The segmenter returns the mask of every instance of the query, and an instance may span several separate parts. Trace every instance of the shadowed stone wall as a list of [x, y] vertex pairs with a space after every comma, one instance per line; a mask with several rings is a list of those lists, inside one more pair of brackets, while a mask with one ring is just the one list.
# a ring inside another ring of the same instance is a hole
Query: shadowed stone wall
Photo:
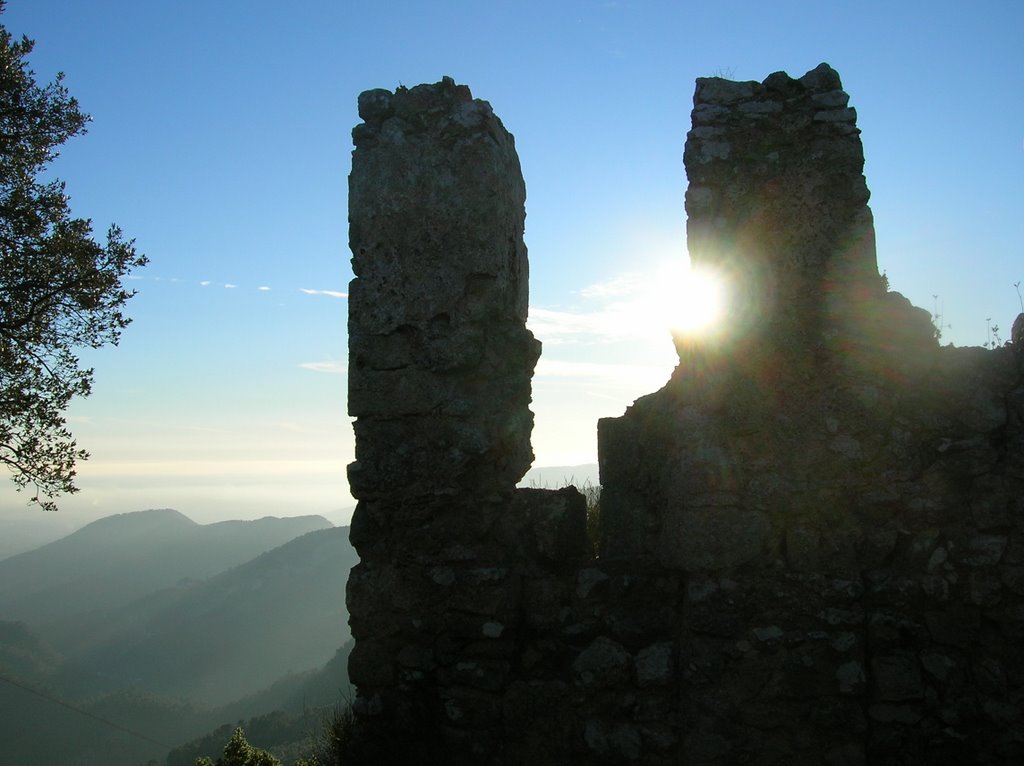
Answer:
[[513, 139], [485, 101], [473, 99], [468, 88], [448, 79], [410, 89], [367, 91], [360, 95], [349, 197], [354, 279], [349, 290], [349, 413], [355, 417], [356, 461], [349, 466], [349, 482], [357, 502], [350, 537], [362, 560], [349, 576], [347, 601], [355, 644], [349, 674], [359, 689], [358, 711], [387, 738], [430, 739], [443, 752], [494, 754], [501, 740], [503, 694], [516, 670], [524, 577], [580, 558], [586, 549], [583, 499], [577, 492], [513, 492], [531, 462], [530, 378], [541, 347], [526, 328], [528, 264], [523, 241], [525, 190]]
[[582, 499], [575, 491], [512, 490], [529, 463], [529, 378], [540, 348], [525, 329], [526, 289], [522, 180], [510, 137], [486, 105], [452, 82], [361, 95], [351, 186], [351, 240], [355, 273], [350, 300], [350, 412], [356, 416], [357, 461], [349, 470], [358, 505], [351, 535], [362, 560], [349, 579], [349, 607], [356, 646], [350, 665], [360, 719], [381, 732], [400, 730], [443, 763], [846, 764], [1024, 763], [1024, 317], [1012, 344], [997, 350], [939, 348], [927, 314], [888, 289], [878, 273], [859, 131], [837, 74], [823, 64], [798, 80], [777, 72], [761, 83], [699, 78], [686, 148], [688, 236], [692, 260], [728, 278], [733, 299], [729, 334], [710, 343], [677, 336], [680, 363], [664, 389], [639, 400], [621, 417], [599, 422], [602, 539], [598, 558], [588, 548]]
[[684, 763], [1012, 763], [1024, 754], [1021, 708], [1024, 669], [1018, 649], [1024, 636], [1024, 536], [1024, 393], [1021, 349], [939, 349], [927, 314], [888, 291], [878, 274], [859, 132], [837, 74], [824, 64], [798, 80], [777, 72], [762, 83], [699, 79], [685, 154], [689, 248], [693, 262], [720, 270], [734, 287], [733, 332], [710, 348], [678, 336], [679, 365], [665, 388], [599, 425], [605, 560], [654, 560], [673, 577], [679, 594], [663, 635], [673, 639], [679, 665], [676, 723]]
[[356, 417], [357, 457], [348, 474], [356, 497], [394, 507], [399, 500], [481, 491], [506, 496], [531, 464], [530, 377], [541, 348], [525, 328], [528, 296], [528, 261], [523, 239], [525, 191], [514, 143], [486, 102], [472, 99], [468, 88], [447, 80], [435, 86], [363, 93], [358, 102], [363, 122], [352, 134], [356, 147], [350, 181], [350, 242], [356, 279], [351, 283], [349, 329], [350, 345], [349, 412]]

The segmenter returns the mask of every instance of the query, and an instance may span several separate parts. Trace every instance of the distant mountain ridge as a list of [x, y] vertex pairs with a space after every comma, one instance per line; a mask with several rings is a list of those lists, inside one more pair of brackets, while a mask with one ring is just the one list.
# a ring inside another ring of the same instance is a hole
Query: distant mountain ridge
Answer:
[[253, 694], [291, 673], [310, 670], [326, 663], [350, 636], [345, 605], [345, 586], [349, 572], [358, 559], [348, 540], [348, 528], [331, 528], [313, 531], [202, 582], [187, 581], [121, 607], [56, 623], [42, 632], [49, 645], [61, 647], [67, 659], [67, 671], [58, 679], [60, 685], [79, 693], [103, 693], [129, 686], [216, 706]]
[[72, 615], [122, 606], [147, 594], [175, 585], [183, 579], [206, 579], [306, 533], [334, 526], [321, 516], [269, 517], [252, 521], [228, 521], [205, 525], [198, 524], [179, 512], [169, 509], [157, 509], [108, 517], [95, 521], [59, 540], [0, 561], [0, 619], [23, 621], [35, 627]]
[[0, 560], [31, 550], [69, 535], [82, 525], [69, 515], [48, 514], [44, 515], [40, 512], [27, 515], [21, 512], [7, 516], [0, 508]]
[[[335, 527], [319, 516], [199, 525], [174, 510], [158, 510], [108, 517], [38, 550], [0, 561], [0, 596], [16, 606], [30, 599], [14, 592], [15, 583], [25, 583], [36, 598], [57, 600], [36, 612], [49, 618], [40, 624], [9, 613], [0, 610], [0, 742], [4, 743], [3, 763], [109, 764], [113, 766], [138, 766], [219, 725], [283, 709], [298, 717], [309, 707], [335, 703], [348, 689], [346, 656], [351, 648], [345, 602], [346, 577], [358, 559], [348, 540], [348, 527]], [[124, 580], [133, 586], [92, 598], [87, 589]], [[102, 722], [112, 721], [149, 737], [141, 740]], [[125, 601], [130, 592], [145, 589], [158, 580], [161, 586]], [[262, 549], [279, 537], [287, 538], [282, 544]], [[256, 552], [236, 564], [249, 549]]]

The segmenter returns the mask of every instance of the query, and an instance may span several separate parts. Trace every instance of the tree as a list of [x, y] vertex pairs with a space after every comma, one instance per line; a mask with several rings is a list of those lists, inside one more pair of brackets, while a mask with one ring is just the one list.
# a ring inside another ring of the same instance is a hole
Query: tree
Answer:
[[254, 747], [248, 743], [241, 728], [236, 728], [232, 736], [224, 748], [224, 755], [214, 763], [209, 757], [203, 757], [196, 760], [196, 766], [281, 766], [281, 761], [265, 751]]
[[72, 217], [62, 181], [40, 179], [68, 138], [85, 133], [89, 118], [64, 86], [62, 72], [50, 83], [40, 87], [25, 59], [35, 45], [26, 36], [16, 42], [4, 26], [0, 24], [0, 462], [9, 468], [18, 491], [33, 487], [32, 501], [48, 511], [57, 509], [52, 497], [75, 492], [76, 462], [87, 459], [66, 426], [65, 411], [73, 397], [90, 395], [94, 370], [81, 367], [76, 349], [117, 345], [121, 332], [131, 322], [121, 311], [134, 292], [122, 288], [122, 277], [148, 262], [114, 225], [108, 230], [105, 245], [93, 240], [91, 220]]

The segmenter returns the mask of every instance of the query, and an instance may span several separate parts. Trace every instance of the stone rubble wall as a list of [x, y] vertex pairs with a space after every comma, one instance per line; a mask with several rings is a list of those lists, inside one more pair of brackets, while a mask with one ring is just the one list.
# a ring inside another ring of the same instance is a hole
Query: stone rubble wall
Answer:
[[357, 710], [379, 730], [382, 742], [419, 733], [443, 751], [489, 747], [477, 734], [488, 729], [498, 742], [503, 694], [515, 672], [524, 577], [581, 558], [586, 552], [584, 499], [574, 490], [516, 493], [515, 486], [532, 463], [530, 381], [541, 347], [525, 327], [528, 305], [528, 266], [524, 242], [525, 188], [513, 140], [486, 102], [473, 99], [469, 89], [447, 78], [433, 85], [363, 92], [360, 97], [349, 195], [351, 252], [355, 277], [349, 288], [349, 414], [355, 417], [356, 461], [349, 466], [349, 485], [358, 501], [350, 534], [361, 561], [349, 575], [347, 599], [355, 645], [349, 674], [359, 690]]
[[[360, 720], [416, 739], [442, 763], [845, 764], [1007, 764], [1024, 762], [1024, 354], [1020, 341], [996, 350], [939, 348], [927, 314], [887, 288], [878, 273], [857, 119], [835, 71], [823, 64], [797, 80], [778, 72], [761, 83], [699, 78], [686, 148], [688, 236], [692, 261], [730, 276], [734, 302], [730, 334], [711, 343], [677, 336], [680, 363], [665, 387], [598, 425], [602, 494], [600, 556], [588, 546], [583, 498], [574, 491], [512, 490], [529, 463], [529, 379], [540, 348], [525, 329], [526, 286], [522, 180], [511, 137], [486, 105], [452, 82], [362, 94], [351, 182], [350, 413], [356, 416], [357, 460], [350, 470], [358, 505], [351, 534], [362, 561], [349, 578], [349, 607], [356, 646], [350, 665]], [[481, 283], [488, 290], [485, 302], [471, 300]]]

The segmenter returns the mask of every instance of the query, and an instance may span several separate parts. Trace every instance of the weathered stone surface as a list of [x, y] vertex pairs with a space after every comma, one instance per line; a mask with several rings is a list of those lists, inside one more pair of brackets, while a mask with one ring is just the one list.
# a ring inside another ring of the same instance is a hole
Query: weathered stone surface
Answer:
[[537, 559], [557, 567], [569, 566], [588, 557], [586, 498], [574, 487], [567, 487], [557, 491], [534, 489], [522, 489], [517, 492], [510, 512], [515, 524], [527, 532], [522, 538], [528, 546], [523, 554], [531, 560]]
[[907, 653], [884, 655], [874, 658], [871, 662], [871, 672], [877, 700], [892, 702], [919, 699], [923, 698], [925, 690], [916, 656]]
[[665, 641], [642, 649], [637, 655], [635, 662], [636, 677], [637, 685], [642, 688], [656, 686], [668, 686], [674, 679], [674, 658], [675, 650], [673, 644]]
[[[607, 556], [625, 561], [655, 557], [662, 566], [687, 572], [685, 609], [679, 617], [683, 680], [697, 721], [746, 715], [766, 732], [799, 725], [801, 698], [860, 700], [876, 725], [877, 741], [909, 741], [922, 762], [962, 736], [928, 729], [925, 708], [959, 671], [938, 658], [982, 652], [989, 617], [1016, 635], [1020, 584], [1017, 538], [1024, 509], [1012, 500], [1024, 420], [1024, 396], [1017, 417], [1013, 397], [1024, 369], [1011, 353], [937, 348], [927, 314], [885, 288], [876, 266], [873, 229], [856, 114], [834, 70], [824, 64], [798, 80], [777, 72], [761, 83], [698, 82], [686, 148], [688, 241], [692, 262], [727, 275], [739, 300], [730, 317], [731, 332], [707, 345], [695, 338], [676, 338], [681, 362], [665, 389], [637, 401], [622, 418], [603, 420], [598, 426]], [[728, 751], [711, 730], [686, 737], [688, 764], [735, 761], [742, 736], [730, 731]], [[814, 578], [832, 574], [851, 586], [814, 590], [775, 580], [780, 571]], [[824, 748], [841, 760], [850, 752], [888, 753], [887, 746]], [[803, 735], [837, 742], [825, 721], [816, 721]], [[756, 696], [768, 699], [762, 720], [753, 715]], [[972, 730], [993, 732], [995, 715]], [[772, 738], [744, 733], [765, 748]], [[1012, 661], [1009, 653], [998, 650], [1001, 665]], [[791, 747], [780, 760], [799, 760]]]
[[1009, 539], [1004, 535], [982, 534], [976, 534], [965, 540], [959, 545], [953, 548], [951, 555], [954, 561], [969, 566], [986, 566], [998, 563], [1002, 556]]
[[584, 737], [587, 747], [599, 756], [620, 758], [628, 762], [635, 762], [641, 757], [641, 737], [639, 728], [628, 724], [616, 723], [611, 724], [597, 720], [591, 720], [586, 723]]
[[[476, 490], [490, 472], [508, 493], [530, 464], [530, 376], [540, 348], [526, 329], [528, 264], [523, 240], [525, 189], [513, 140], [485, 102], [473, 100], [468, 89], [447, 78], [439, 83], [394, 91], [370, 91], [360, 96], [360, 114], [366, 121], [353, 133], [356, 146], [349, 186], [350, 236], [355, 278], [349, 289], [349, 410], [361, 423], [356, 472], [377, 477], [357, 482], [357, 498], [379, 492], [418, 491], [417, 482], [429, 479], [428, 492]], [[398, 469], [374, 474], [374, 467], [403, 442], [420, 462], [403, 475]], [[439, 440], [434, 422], [440, 413], [448, 426]], [[379, 438], [374, 419], [388, 422]], [[404, 440], [393, 432], [402, 425]]]
[[628, 652], [619, 644], [603, 636], [599, 636], [572, 662], [573, 679], [577, 685], [587, 688], [599, 687], [619, 687], [628, 681], [631, 673], [631, 658]]
[[662, 533], [662, 542], [659, 552], [659, 559], [663, 565], [688, 571], [728, 569], [751, 561], [762, 552], [770, 531], [770, 525], [765, 515], [758, 511], [744, 511], [733, 508], [680, 510], [665, 517]]
[[[360, 711], [372, 718], [400, 718], [412, 736], [434, 737], [425, 710], [437, 710], [453, 730], [489, 728], [501, 720], [502, 692], [510, 683], [523, 577], [500, 560], [524, 549], [530, 559], [556, 560], [585, 546], [585, 511], [569, 493], [534, 496], [515, 507], [534, 523], [526, 537], [522, 520], [501, 531], [513, 507], [514, 486], [530, 464], [530, 380], [540, 347], [526, 328], [528, 267], [523, 236], [525, 191], [513, 140], [486, 102], [474, 100], [468, 89], [448, 79], [410, 89], [368, 91], [360, 96], [349, 196], [353, 279], [349, 292], [349, 412], [356, 417], [356, 462], [349, 467], [350, 486], [358, 501], [351, 534], [362, 561], [349, 580], [348, 601], [355, 648], [350, 675], [359, 683]], [[495, 745], [489, 738], [453, 736], [448, 744], [480, 754]]]

